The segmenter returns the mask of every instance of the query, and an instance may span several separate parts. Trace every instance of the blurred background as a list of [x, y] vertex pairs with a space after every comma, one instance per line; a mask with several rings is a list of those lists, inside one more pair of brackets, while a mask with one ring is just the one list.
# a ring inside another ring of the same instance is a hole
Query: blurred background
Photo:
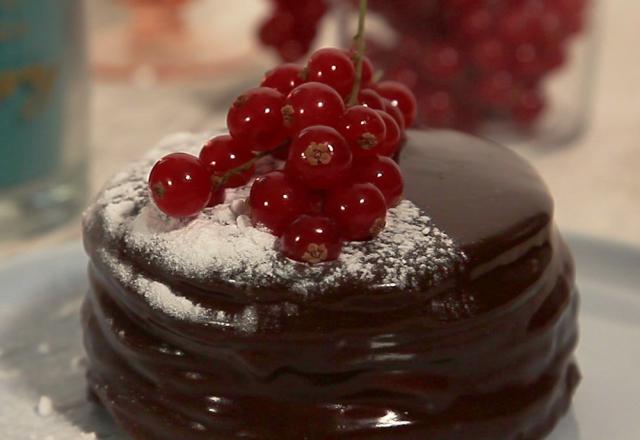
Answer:
[[[172, 132], [214, 130], [224, 126], [226, 110], [237, 94], [260, 81], [263, 72], [280, 61], [302, 62], [311, 49], [324, 45], [350, 46], [354, 28], [353, 1], [347, 0], [111, 0], [0, 0], [0, 259], [80, 237], [79, 212], [110, 175]], [[495, 139], [517, 150], [535, 164], [555, 195], [557, 219], [562, 229], [640, 245], [640, 59], [635, 50], [640, 3], [619, 0], [370, 0], [368, 52], [382, 76], [404, 82], [415, 91], [419, 101], [421, 127], [452, 128]]]

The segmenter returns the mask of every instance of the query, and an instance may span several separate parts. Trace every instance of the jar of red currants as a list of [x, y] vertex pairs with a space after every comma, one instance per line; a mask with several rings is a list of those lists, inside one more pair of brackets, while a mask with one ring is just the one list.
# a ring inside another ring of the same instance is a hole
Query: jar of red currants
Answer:
[[[580, 134], [588, 116], [593, 54], [592, 19], [593, 0], [393, 0], [369, 0], [367, 40], [367, 52], [375, 65], [383, 69], [378, 76], [402, 82], [416, 93], [419, 103], [418, 124], [427, 127], [456, 129], [479, 134], [512, 145], [522, 143], [546, 146], [564, 145]], [[341, 30], [342, 43], [349, 46], [355, 27], [355, 1], [336, 2], [344, 9]]]

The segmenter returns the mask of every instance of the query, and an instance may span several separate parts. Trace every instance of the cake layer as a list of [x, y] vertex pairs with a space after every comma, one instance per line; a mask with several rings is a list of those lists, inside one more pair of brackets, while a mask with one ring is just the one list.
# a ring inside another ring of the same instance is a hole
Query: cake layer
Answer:
[[[577, 301], [571, 257], [552, 224], [552, 202], [541, 180], [525, 162], [506, 149], [456, 133], [412, 133], [400, 160], [406, 175], [408, 201], [392, 212], [389, 227], [381, 239], [347, 249], [341, 261], [312, 270], [287, 261], [257, 257], [251, 242], [269, 248], [263, 232], [242, 226], [242, 217], [220, 209], [188, 224], [175, 224], [153, 213], [145, 194], [143, 164], [114, 179], [87, 214], [85, 222], [85, 245], [91, 257], [91, 288], [84, 308], [85, 342], [90, 360], [89, 387], [135, 439], [218, 438], [301, 439], [363, 438], [514, 439], [540, 439], [566, 409], [579, 377], [572, 356], [577, 337], [576, 320]], [[179, 242], [197, 243], [200, 236], [202, 246], [219, 247], [213, 251], [191, 250], [205, 259], [231, 255], [233, 272], [214, 264], [196, 268]], [[242, 192], [230, 194], [229, 212], [242, 197]], [[226, 241], [229, 233], [238, 240], [239, 250]], [[187, 148], [196, 138], [186, 136], [180, 141]], [[256, 261], [267, 266], [254, 269]]]

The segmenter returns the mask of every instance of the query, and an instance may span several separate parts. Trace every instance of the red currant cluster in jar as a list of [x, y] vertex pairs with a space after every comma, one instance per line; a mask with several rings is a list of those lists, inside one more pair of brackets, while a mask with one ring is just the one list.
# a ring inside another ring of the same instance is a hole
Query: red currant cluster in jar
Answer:
[[[387, 209], [396, 206], [402, 198], [404, 184], [400, 169], [393, 159], [404, 139], [404, 129], [413, 123], [417, 109], [415, 98], [406, 86], [392, 81], [373, 82], [373, 66], [365, 56], [360, 63], [352, 52], [334, 48], [323, 48], [312, 54], [305, 67], [294, 64], [284, 64], [266, 73], [260, 86], [246, 91], [236, 99], [226, 115], [229, 134], [213, 138], [202, 149], [198, 157], [176, 152], [160, 160], [151, 171], [149, 185], [155, 204], [167, 215], [180, 217], [196, 215], [204, 208], [223, 202], [225, 189], [245, 185], [252, 181], [249, 199], [252, 221], [280, 238], [281, 251], [289, 258], [311, 264], [337, 259], [344, 241], [364, 241], [375, 237], [385, 228]], [[268, 173], [256, 176], [255, 161], [270, 154], [280, 165]]]
[[482, 123], [497, 119], [510, 121], [524, 128], [532, 125], [542, 114], [547, 103], [542, 86], [545, 78], [565, 63], [567, 45], [571, 37], [582, 28], [587, 0], [441, 0], [437, 1], [405, 0], [391, 2], [384, 0], [371, 0], [370, 7], [383, 16], [396, 33], [397, 43], [392, 47], [370, 45], [372, 59], [386, 66], [386, 77], [403, 82], [416, 92], [420, 105], [420, 120], [426, 125], [433, 127], [446, 127], [475, 132]]
[[297, 61], [308, 53], [318, 31], [319, 24], [329, 8], [325, 0], [302, 1], [298, 0], [269, 0], [273, 5], [272, 15], [260, 26], [259, 37], [262, 43], [266, 46], [274, 48], [282, 59], [288, 62]]
[[[419, 123], [431, 127], [457, 129], [470, 132], [479, 132], [485, 123], [497, 120], [510, 122], [517, 127], [528, 129], [540, 118], [548, 104], [543, 88], [543, 80], [566, 63], [568, 43], [583, 27], [589, 0], [369, 0], [369, 8], [387, 23], [395, 35], [390, 44], [372, 38], [368, 43], [370, 57], [384, 72], [385, 78], [403, 83], [416, 93], [419, 104]], [[278, 6], [265, 24], [260, 35], [264, 44], [275, 47], [285, 61], [302, 57], [314, 38], [321, 9], [327, 11], [324, 2], [291, 1], [277, 1]], [[313, 21], [307, 21], [288, 4], [294, 5], [297, 11], [308, 9]], [[297, 28], [304, 28], [305, 38], [296, 39]], [[352, 3], [356, 0], [341, 0]]]

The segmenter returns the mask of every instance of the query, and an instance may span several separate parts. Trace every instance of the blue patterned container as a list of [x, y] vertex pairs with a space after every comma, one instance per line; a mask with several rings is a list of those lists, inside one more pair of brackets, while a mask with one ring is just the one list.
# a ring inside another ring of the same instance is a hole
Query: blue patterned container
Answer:
[[40, 199], [47, 198], [43, 194], [71, 179], [76, 182], [83, 181], [85, 156], [86, 148], [86, 91], [82, 0], [0, 0], [0, 227], [3, 219], [2, 205], [7, 203], [8, 198], [19, 198], [23, 208], [30, 191]]

